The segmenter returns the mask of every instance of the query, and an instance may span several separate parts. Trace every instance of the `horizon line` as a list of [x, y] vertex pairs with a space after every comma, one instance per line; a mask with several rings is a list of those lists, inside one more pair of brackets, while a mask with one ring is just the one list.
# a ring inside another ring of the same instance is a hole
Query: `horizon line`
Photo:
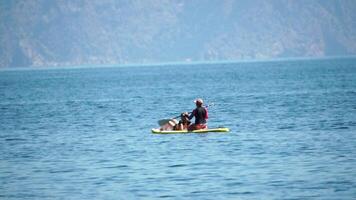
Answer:
[[40, 70], [63, 69], [72, 69], [93, 68], [117, 68], [140, 67], [144, 67], [153, 66], [151, 67], [167, 66], [172, 67], [170, 66], [185, 65], [200, 65], [204, 64], [208, 65], [217, 64], [235, 64], [241, 63], [276, 62], [290, 61], [317, 60], [345, 59], [351, 59], [355, 58], [356, 60], [356, 55], [341, 55], [339, 56], [334, 56], [312, 57], [296, 57], [278, 58], [256, 59], [227, 60], [214, 60], [180, 61], [154, 62], [150, 63], [138, 63], [104, 64], [89, 64], [75, 65], [41, 66], [15, 67], [6, 67], [0, 68], [0, 71], [11, 71], [34, 70]]

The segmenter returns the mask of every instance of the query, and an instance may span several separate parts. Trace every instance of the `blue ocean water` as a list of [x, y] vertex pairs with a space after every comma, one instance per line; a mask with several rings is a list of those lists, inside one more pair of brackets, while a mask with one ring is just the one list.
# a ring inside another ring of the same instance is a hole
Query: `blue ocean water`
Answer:
[[[132, 67], [119, 67], [0, 71], [0, 199], [235, 199], [356, 199], [356, 59], [327, 59], [323, 60], [307, 60], [214, 64]], [[194, 109], [193, 99], [200, 97], [208, 103], [215, 103], [209, 110], [209, 127], [225, 126], [230, 128], [231, 132], [224, 134], [151, 135], [150, 129], [158, 126], [156, 121]]]

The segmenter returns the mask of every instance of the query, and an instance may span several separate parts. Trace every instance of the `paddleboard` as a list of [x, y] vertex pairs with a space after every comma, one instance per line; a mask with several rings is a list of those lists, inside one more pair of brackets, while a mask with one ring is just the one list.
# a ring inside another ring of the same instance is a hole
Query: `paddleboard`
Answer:
[[185, 130], [178, 130], [166, 131], [158, 129], [151, 129], [152, 133], [157, 134], [179, 134], [196, 133], [201, 133], [218, 132], [229, 132], [229, 130], [228, 128], [224, 128], [220, 127], [222, 128], [215, 128], [205, 129], [189, 131]]

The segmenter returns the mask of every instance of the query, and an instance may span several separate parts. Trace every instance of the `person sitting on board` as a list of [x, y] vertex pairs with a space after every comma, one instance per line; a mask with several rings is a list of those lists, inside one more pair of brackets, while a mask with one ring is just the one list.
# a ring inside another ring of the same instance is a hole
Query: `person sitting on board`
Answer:
[[194, 117], [195, 117], [195, 123], [189, 126], [188, 129], [189, 131], [203, 129], [207, 129], [208, 110], [204, 107], [203, 106], [203, 100], [199, 98], [194, 101], [196, 105], [196, 107], [192, 112], [188, 118], [191, 119]]
[[175, 130], [173, 129], [177, 126], [178, 122], [176, 119], [172, 119], [170, 120], [165, 124], [160, 127], [160, 130], [169, 131]]
[[180, 118], [181, 116], [181, 120], [178, 123], [174, 128], [174, 130], [187, 130], [189, 126], [191, 123], [189, 119], [189, 114], [186, 112], [182, 113], [181, 112]]

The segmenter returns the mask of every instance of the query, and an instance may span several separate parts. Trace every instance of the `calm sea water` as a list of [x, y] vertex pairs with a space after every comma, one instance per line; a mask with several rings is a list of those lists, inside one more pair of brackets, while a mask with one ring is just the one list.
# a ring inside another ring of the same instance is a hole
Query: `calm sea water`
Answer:
[[[0, 199], [155, 199], [159, 198], [182, 199], [356, 199], [356, 59], [335, 59], [333, 60], [289, 61], [225, 64], [171, 66], [34, 70], [0, 71]], [[194, 107], [193, 99], [200, 96], [208, 103], [216, 103], [210, 109], [209, 127], [225, 126], [232, 130], [227, 134], [152, 135], [150, 129], [156, 127], [159, 119], [174, 116], [184, 111], [191, 111]]]

